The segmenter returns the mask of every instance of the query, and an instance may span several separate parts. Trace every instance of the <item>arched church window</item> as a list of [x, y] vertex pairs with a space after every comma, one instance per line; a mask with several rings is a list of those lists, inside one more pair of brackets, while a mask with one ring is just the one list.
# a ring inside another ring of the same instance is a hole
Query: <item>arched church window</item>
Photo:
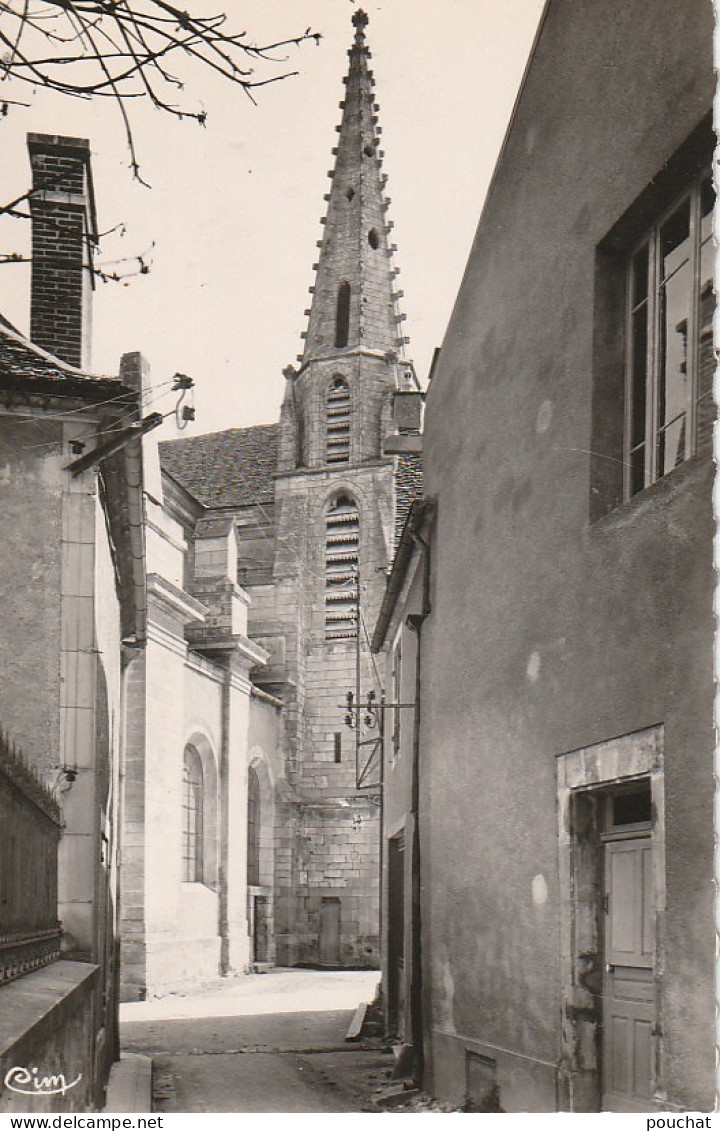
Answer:
[[339, 495], [329, 508], [326, 518], [326, 576], [325, 633], [327, 641], [341, 641], [356, 639], [358, 614], [357, 606], [359, 551], [359, 515], [356, 503], [348, 495]]
[[260, 882], [260, 787], [258, 775], [254, 768], [250, 767], [248, 774], [248, 804], [247, 827], [247, 884], [251, 886], [258, 886]]
[[204, 857], [203, 852], [204, 814], [204, 787], [202, 763], [198, 752], [191, 744], [185, 747], [183, 770], [183, 825], [182, 830], [183, 878], [184, 882], [203, 882]]
[[348, 343], [350, 318], [350, 311], [351, 289], [350, 285], [346, 280], [340, 284], [338, 292], [336, 318], [335, 347], [340, 348], [346, 347]]
[[334, 378], [327, 393], [326, 416], [326, 462], [330, 464], [345, 463], [349, 461], [350, 453], [350, 391], [347, 381], [339, 376]]

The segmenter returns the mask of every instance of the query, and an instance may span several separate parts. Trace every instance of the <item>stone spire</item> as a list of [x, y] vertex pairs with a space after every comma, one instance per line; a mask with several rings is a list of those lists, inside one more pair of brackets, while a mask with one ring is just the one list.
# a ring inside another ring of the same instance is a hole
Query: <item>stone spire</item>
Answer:
[[312, 360], [362, 351], [402, 356], [406, 340], [403, 336], [393, 281], [398, 272], [391, 263], [395, 247], [388, 242], [392, 224], [385, 219], [389, 201], [383, 192], [387, 178], [382, 172], [383, 151], [379, 148], [378, 104], [374, 101], [374, 78], [368, 64], [371, 56], [365, 41], [366, 14], [360, 10], [354, 12], [355, 40], [348, 53], [350, 61], [344, 100], [340, 104], [342, 114], [337, 147], [333, 149], [335, 167], [328, 174], [332, 181], [331, 190], [326, 196], [327, 206], [319, 261], [314, 267], [316, 274], [303, 353], [298, 359], [303, 367]]

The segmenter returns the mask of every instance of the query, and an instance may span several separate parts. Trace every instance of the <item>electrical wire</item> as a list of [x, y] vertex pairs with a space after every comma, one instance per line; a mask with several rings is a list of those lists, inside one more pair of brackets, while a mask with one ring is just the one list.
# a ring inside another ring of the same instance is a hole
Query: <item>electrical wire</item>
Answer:
[[[12, 417], [21, 419], [17, 420], [17, 424], [25, 424], [41, 422], [48, 420], [63, 419], [68, 416], [81, 414], [87, 412], [94, 412], [99, 408], [119, 401], [128, 399], [128, 390], [111, 398], [78, 408], [70, 409], [57, 413], [44, 413], [42, 416], [20, 412], [13, 412]], [[174, 377], [152, 388], [158, 389], [172, 383]]]
[[[102, 430], [102, 436], [109, 436], [128, 427], [133, 421], [138, 419], [137, 414], [138, 405], [122, 416], [110, 427]], [[164, 382], [154, 388], [153, 394], [142, 407], [146, 410], [171, 394], [175, 390], [169, 389], [156, 396], [155, 389], [159, 389], [171, 382]], [[93, 428], [83, 432], [71, 438], [73, 443], [83, 443], [87, 440], [98, 434]], [[29, 445], [21, 445], [21, 450], [30, 451], [51, 446], [58, 442], [55, 440], [48, 440], [37, 444]], [[35, 420], [42, 424], [48, 417], [40, 418], [36, 417]]]
[[360, 617], [367, 643], [369, 653], [375, 673], [378, 689], [381, 690], [383, 685], [372, 648], [367, 626], [364, 615], [361, 608], [359, 608]]

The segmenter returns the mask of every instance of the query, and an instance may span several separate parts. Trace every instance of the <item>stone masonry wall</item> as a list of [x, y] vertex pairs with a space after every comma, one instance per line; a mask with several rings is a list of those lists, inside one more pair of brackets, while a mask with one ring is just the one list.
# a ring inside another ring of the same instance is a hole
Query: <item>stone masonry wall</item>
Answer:
[[[360, 572], [362, 611], [370, 634], [385, 585], [384, 569], [389, 559], [392, 522], [392, 464], [381, 463], [282, 477], [277, 480], [279, 526], [276, 574], [285, 571], [275, 588], [276, 629], [284, 635], [286, 655], [285, 722], [290, 769], [299, 798], [292, 825], [282, 834], [284, 857], [278, 859], [276, 925], [280, 929], [278, 961], [321, 962], [320, 923], [323, 899], [340, 898], [340, 963], [347, 965], [377, 965], [379, 904], [378, 814], [374, 804], [356, 790], [355, 735], [344, 726], [345, 694], [355, 687], [356, 643], [325, 641], [325, 517], [327, 506], [338, 493], [347, 493], [357, 500], [360, 518]], [[361, 626], [361, 692], [380, 691]], [[265, 625], [268, 609], [261, 609]]]

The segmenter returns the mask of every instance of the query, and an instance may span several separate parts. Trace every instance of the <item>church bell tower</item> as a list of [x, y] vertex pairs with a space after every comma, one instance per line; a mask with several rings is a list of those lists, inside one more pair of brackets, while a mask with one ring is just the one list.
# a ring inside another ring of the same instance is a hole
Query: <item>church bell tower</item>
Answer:
[[360, 677], [363, 692], [378, 688], [368, 644], [385, 589], [386, 572], [393, 555], [396, 498], [394, 459], [383, 454], [383, 438], [391, 430], [392, 396], [397, 388], [418, 387], [411, 365], [405, 358], [392, 245], [373, 76], [365, 33], [368, 16], [357, 10], [336, 147], [310, 307], [299, 366], [285, 369], [286, 387], [281, 414], [275, 494], [276, 535], [273, 586], [276, 618], [282, 624], [285, 676], [284, 690], [288, 778], [298, 799], [288, 825], [288, 865], [276, 919], [279, 961], [374, 967], [379, 963], [379, 796], [357, 787], [355, 734], [344, 726], [343, 702]]

